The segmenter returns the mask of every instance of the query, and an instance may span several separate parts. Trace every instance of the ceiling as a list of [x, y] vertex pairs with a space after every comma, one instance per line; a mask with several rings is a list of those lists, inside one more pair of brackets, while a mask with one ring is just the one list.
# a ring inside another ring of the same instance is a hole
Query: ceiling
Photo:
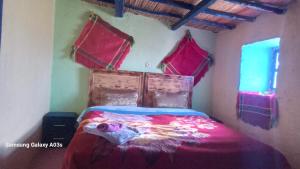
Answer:
[[258, 16], [264, 13], [273, 13], [279, 15], [286, 13], [288, 4], [290, 3], [290, 0], [263, 0], [259, 1], [247, 0], [177, 0], [179, 1], [171, 0], [82, 0], [84, 1], [102, 6], [110, 7], [114, 8], [116, 17], [123, 17], [123, 12], [130, 12], [158, 19], [164, 22], [170, 26], [170, 29], [175, 30], [184, 25], [190, 26], [195, 28], [208, 30], [213, 32], [217, 32], [228, 29], [230, 30], [236, 28], [237, 25], [242, 22], [254, 22]]

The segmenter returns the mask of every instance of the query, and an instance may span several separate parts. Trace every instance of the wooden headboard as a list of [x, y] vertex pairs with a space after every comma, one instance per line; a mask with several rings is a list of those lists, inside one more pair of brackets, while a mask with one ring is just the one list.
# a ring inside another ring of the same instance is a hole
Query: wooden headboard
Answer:
[[98, 92], [100, 91], [94, 89], [101, 88], [115, 89], [122, 90], [136, 90], [138, 93], [138, 106], [142, 106], [143, 92], [144, 74], [140, 72], [136, 72], [120, 71], [117, 72], [115, 71], [97, 70], [93, 70], [90, 74], [89, 93], [89, 99], [88, 106], [90, 106], [91, 105], [92, 95], [96, 95], [99, 94], [94, 92]]
[[143, 106], [148, 107], [153, 107], [153, 105], [152, 98], [155, 91], [159, 91], [163, 92], [172, 93], [187, 92], [188, 94], [188, 101], [187, 99], [188, 104], [188, 108], [192, 108], [192, 94], [194, 79], [192, 76], [188, 76], [170, 75], [165, 74], [149, 73], [145, 73], [144, 78], [144, 83], [143, 102]]
[[138, 106], [152, 107], [152, 96], [153, 92], [158, 91], [175, 93], [176, 92], [189, 92], [188, 103], [188, 107], [191, 108], [192, 98], [193, 81], [193, 77], [191, 76], [168, 75], [164, 74], [152, 73], [132, 72], [126, 71], [117, 71], [97, 70], [93, 70], [90, 75], [89, 94], [89, 104], [90, 106], [91, 96], [93, 95], [97, 95], [95, 88], [105, 88], [123, 90], [136, 90], [138, 93]]

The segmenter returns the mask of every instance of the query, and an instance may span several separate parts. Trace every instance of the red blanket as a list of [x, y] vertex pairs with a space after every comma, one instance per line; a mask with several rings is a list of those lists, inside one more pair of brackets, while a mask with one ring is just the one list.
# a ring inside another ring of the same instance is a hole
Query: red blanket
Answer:
[[270, 129], [274, 126], [277, 121], [278, 115], [278, 109], [277, 100], [275, 94], [262, 95], [262, 94], [251, 92], [239, 92], [238, 97], [237, 109], [238, 111], [238, 117], [244, 121], [255, 126], [258, 126], [264, 129]]
[[[266, 145], [242, 135], [228, 128], [221, 124], [206, 118], [198, 116], [183, 116], [161, 115], [148, 116], [136, 115], [120, 115], [111, 113], [93, 112], [88, 112], [79, 127], [66, 152], [62, 169], [291, 169], [285, 158], [281, 153]], [[83, 130], [83, 126], [89, 123], [104, 123], [102, 122], [113, 123], [111, 122], [119, 123], [144, 131], [141, 135], [122, 145], [114, 145], [108, 141], [99, 136], [86, 133]]]
[[208, 56], [208, 53], [204, 50], [199, 47], [193, 38], [187, 35], [181, 40], [176, 50], [169, 56], [166, 57], [162, 62], [164, 69], [164, 73], [169, 74], [173, 74], [190, 76], [194, 76], [194, 84], [196, 85], [201, 79], [209, 69], [209, 64], [211, 60]]
[[76, 62], [77, 62], [91, 69], [118, 69], [122, 63], [129, 52], [131, 46], [133, 42], [133, 38], [130, 36], [113, 27], [108, 23], [104, 21], [98, 16], [93, 16], [86, 24], [77, 40], [76, 41], [74, 47], [74, 53]]

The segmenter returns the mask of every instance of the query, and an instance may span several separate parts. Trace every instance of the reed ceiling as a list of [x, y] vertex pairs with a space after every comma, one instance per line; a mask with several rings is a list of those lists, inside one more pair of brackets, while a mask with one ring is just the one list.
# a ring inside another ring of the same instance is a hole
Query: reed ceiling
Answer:
[[254, 22], [257, 17], [263, 13], [271, 12], [275, 14], [283, 14], [287, 11], [287, 7], [291, 0], [262, 0], [258, 1], [248, 0], [176, 0], [82, 0], [84, 1], [102, 6], [115, 8], [116, 16], [118, 17], [122, 17], [124, 12], [130, 12], [158, 19], [166, 23], [173, 31], [184, 25], [190, 26], [195, 28], [209, 30], [209, 31], [218, 32], [227, 29], [234, 29], [240, 22]]

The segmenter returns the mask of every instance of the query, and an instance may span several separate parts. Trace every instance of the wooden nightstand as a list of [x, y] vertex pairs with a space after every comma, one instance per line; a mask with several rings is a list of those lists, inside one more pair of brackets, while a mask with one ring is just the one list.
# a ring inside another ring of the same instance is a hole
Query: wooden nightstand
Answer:
[[[44, 143], [48, 143], [49, 145], [48, 147], [58, 148], [61, 147], [65, 147], [68, 145], [72, 138], [74, 134], [76, 129], [75, 126], [77, 117], [76, 113], [72, 112], [48, 112], [43, 118], [43, 131], [42, 142]], [[52, 146], [50, 144], [52, 143]]]

